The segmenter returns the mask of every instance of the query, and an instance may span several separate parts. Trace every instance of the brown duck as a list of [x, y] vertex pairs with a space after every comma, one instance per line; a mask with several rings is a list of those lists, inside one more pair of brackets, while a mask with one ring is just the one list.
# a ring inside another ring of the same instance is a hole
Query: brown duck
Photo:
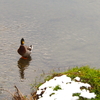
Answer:
[[18, 50], [16, 51], [23, 57], [21, 58], [26, 58], [30, 57], [31, 51], [32, 53], [33, 46], [31, 44], [29, 47], [24, 45], [25, 42], [23, 37], [21, 40], [21, 44]]

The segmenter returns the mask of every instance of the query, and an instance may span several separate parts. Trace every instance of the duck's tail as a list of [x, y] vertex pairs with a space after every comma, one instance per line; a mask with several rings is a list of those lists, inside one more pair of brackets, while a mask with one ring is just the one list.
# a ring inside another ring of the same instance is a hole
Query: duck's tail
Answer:
[[30, 45], [29, 48], [30, 51], [32, 51], [33, 47], [33, 45]]

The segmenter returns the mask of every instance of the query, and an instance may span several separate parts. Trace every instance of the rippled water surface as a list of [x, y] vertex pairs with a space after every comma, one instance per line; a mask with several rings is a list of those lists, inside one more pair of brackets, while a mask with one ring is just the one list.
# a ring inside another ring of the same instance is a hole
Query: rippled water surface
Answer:
[[[100, 68], [100, 33], [100, 0], [90, 0], [86, 1], [82, 0], [0, 0], [0, 100], [7, 100], [11, 97], [9, 93], [2, 91], [2, 89], [6, 89], [12, 92], [14, 92], [14, 85], [15, 85], [21, 90], [23, 94], [30, 94], [31, 90], [30, 88], [31, 88], [30, 84], [34, 84], [36, 82], [34, 81], [40, 82], [43, 78], [42, 74], [47, 75], [48, 73], [52, 73], [53, 70], [58, 71], [63, 71], [68, 68], [78, 66], [89, 65], [92, 67]], [[28, 45], [32, 44], [34, 47], [31, 57], [31, 58], [26, 60], [20, 59], [20, 55], [18, 55], [17, 50], [20, 44], [20, 40], [22, 37], [25, 38], [25, 44]]]

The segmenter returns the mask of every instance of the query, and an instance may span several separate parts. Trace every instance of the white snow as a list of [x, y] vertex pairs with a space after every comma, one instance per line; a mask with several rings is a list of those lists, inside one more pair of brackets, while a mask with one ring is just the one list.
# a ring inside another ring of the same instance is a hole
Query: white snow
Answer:
[[[74, 80], [71, 80], [71, 78], [65, 75], [61, 75], [63, 76], [55, 77], [52, 79], [48, 81], [47, 81], [39, 87], [39, 90], [37, 90], [37, 95], [39, 95], [39, 99], [37, 100], [63, 100], [61, 99], [66, 100], [77, 100], [80, 98], [77, 96], [73, 96], [73, 94], [78, 93], [79, 93], [79, 97], [80, 95], [81, 97], [89, 99], [94, 98], [96, 97], [95, 93], [90, 93], [88, 89], [88, 87], [92, 87], [87, 83], [84, 83], [80, 82], [79, 83], [80, 79], [79, 77], [74, 78]], [[60, 89], [55, 90], [54, 88], [57, 87], [58, 85]], [[81, 91], [80, 87], [82, 87], [82, 86], [86, 88], [87, 89], [82, 89]], [[76, 79], [78, 82], [75, 81]]]
[[80, 77], [76, 77], [75, 80], [80, 81]]

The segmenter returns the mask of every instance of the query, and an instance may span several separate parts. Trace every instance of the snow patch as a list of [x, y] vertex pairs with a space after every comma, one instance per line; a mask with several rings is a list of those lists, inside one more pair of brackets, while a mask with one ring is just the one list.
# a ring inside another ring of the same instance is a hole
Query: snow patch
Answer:
[[[39, 87], [39, 90], [37, 90], [37, 94], [39, 97], [39, 99], [37, 100], [62, 100], [63, 97], [63, 100], [78, 100], [79, 98], [80, 95], [81, 97], [89, 99], [94, 98], [96, 97], [95, 93], [89, 93], [91, 92], [87, 89], [92, 86], [89, 85], [91, 84], [79, 82], [80, 81], [80, 77], [73, 78], [75, 79], [73, 80], [69, 77], [65, 75], [61, 75], [63, 76], [55, 77], [52, 79], [48, 81], [47, 81]], [[78, 94], [76, 93], [80, 94], [78, 96], [76, 95], [74, 96], [73, 94]]]

